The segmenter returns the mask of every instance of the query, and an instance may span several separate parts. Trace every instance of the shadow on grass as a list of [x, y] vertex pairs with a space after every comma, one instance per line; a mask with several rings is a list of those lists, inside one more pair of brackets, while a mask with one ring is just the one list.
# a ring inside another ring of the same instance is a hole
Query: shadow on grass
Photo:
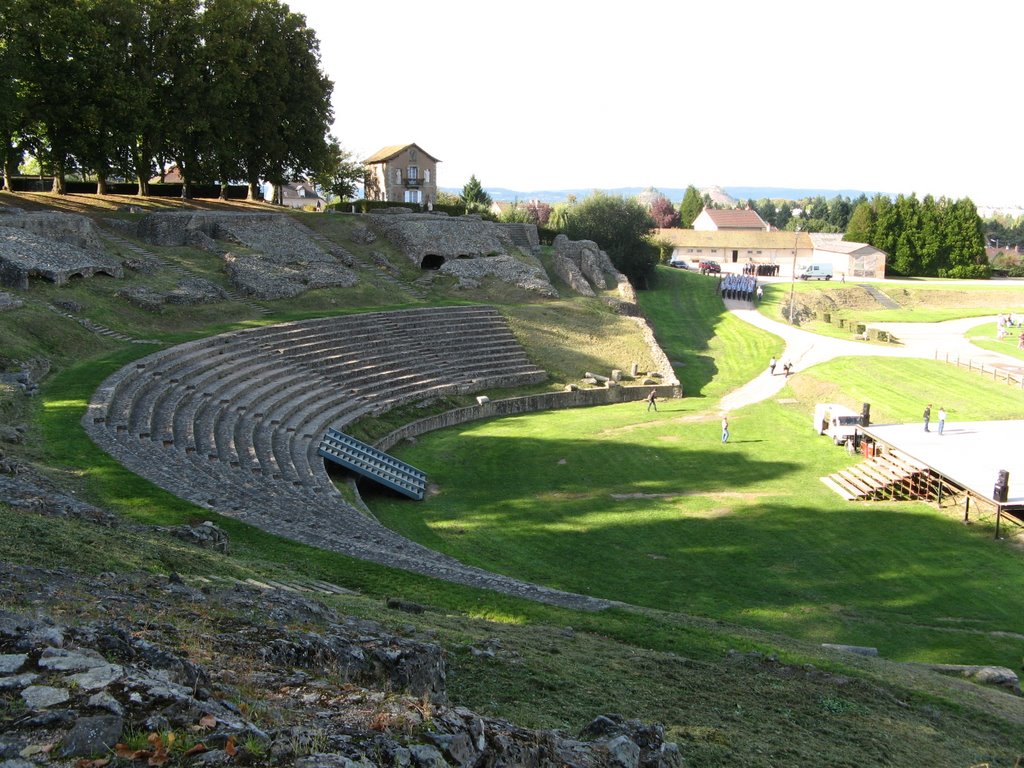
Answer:
[[669, 358], [687, 396], [699, 395], [719, 372], [713, 357], [707, 353], [710, 341], [714, 336], [714, 321], [709, 319], [724, 315], [726, 311], [717, 290], [717, 281], [704, 276], [667, 268], [657, 270], [651, 281], [651, 290], [638, 292], [638, 300], [645, 314], [656, 329], [657, 340]]

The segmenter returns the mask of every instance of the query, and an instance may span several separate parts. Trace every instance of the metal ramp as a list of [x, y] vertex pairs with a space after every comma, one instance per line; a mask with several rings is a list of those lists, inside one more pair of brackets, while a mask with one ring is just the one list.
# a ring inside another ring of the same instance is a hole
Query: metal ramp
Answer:
[[318, 448], [318, 454], [324, 458], [381, 484], [415, 500], [422, 500], [426, 486], [426, 474], [412, 466], [352, 437], [332, 428], [328, 428]]

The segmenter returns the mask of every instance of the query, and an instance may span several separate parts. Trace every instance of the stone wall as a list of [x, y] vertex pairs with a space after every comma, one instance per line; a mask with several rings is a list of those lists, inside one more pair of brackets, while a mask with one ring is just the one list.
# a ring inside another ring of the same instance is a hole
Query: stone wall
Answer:
[[116, 258], [107, 255], [91, 221], [78, 215], [44, 213], [40, 214], [17, 214], [0, 216], [0, 283], [9, 287], [28, 289], [30, 277], [38, 277], [63, 285], [73, 276], [88, 277], [101, 273], [118, 278], [123, 277], [123, 268]]
[[[386, 452], [402, 440], [414, 437], [428, 432], [482, 419], [551, 410], [644, 401], [652, 387], [625, 387], [611, 385], [606, 388], [580, 389], [569, 391], [544, 393], [487, 402], [478, 405], [455, 409], [409, 423], [390, 433], [375, 444], [376, 448]], [[683, 395], [678, 383], [654, 386], [659, 398], [677, 398]]]
[[292, 298], [314, 288], [353, 286], [357, 282], [352, 255], [339, 245], [312, 236], [311, 232], [287, 215], [272, 213], [245, 214], [206, 212], [176, 212], [149, 214], [138, 221], [136, 237], [158, 246], [189, 246], [224, 254], [226, 273], [233, 286], [246, 295], [264, 299]]
[[556, 298], [560, 295], [550, 282], [546, 271], [539, 265], [531, 265], [510, 255], [500, 255], [470, 259], [458, 259], [445, 262], [440, 269], [440, 273], [455, 276], [459, 281], [458, 288], [469, 289], [478, 287], [482, 279], [492, 277], [525, 290], [533, 292], [545, 297]]
[[441, 214], [418, 214], [393, 208], [394, 212], [375, 212], [367, 216], [373, 228], [387, 239], [405, 256], [419, 267], [427, 257], [436, 257], [446, 262], [461, 258], [472, 258], [501, 255], [514, 255], [520, 252], [507, 229], [502, 225], [484, 220], [474, 215], [451, 217]]

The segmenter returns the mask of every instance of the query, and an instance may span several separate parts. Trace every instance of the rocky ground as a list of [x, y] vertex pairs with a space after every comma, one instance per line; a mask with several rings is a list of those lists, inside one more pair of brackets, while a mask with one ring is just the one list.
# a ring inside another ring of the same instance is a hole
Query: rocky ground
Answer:
[[333, 766], [673, 766], [682, 764], [676, 744], [665, 743], [663, 729], [612, 715], [597, 718], [575, 737], [552, 731], [535, 731], [478, 715], [447, 700], [445, 650], [410, 627], [405, 635], [387, 632], [378, 623], [345, 616], [300, 592], [240, 585], [193, 585], [176, 576], [108, 573], [92, 579], [65, 569], [45, 570], [0, 564], [0, 767], [23, 768], [40, 765], [98, 768], [109, 764], [129, 766], [224, 765], [328, 767]]

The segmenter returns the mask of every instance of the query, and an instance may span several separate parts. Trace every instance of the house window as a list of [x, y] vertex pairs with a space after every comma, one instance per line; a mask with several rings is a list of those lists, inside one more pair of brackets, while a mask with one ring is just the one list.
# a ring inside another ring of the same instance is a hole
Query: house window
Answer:
[[401, 169], [396, 167], [395, 172], [395, 182], [396, 184], [400, 184], [402, 180], [401, 177]]
[[409, 152], [410, 158], [414, 163], [417, 159], [417, 152], [415, 148], [411, 148]]
[[431, 174], [430, 169], [425, 169], [424, 172], [424, 181], [429, 184], [431, 180]]
[[421, 202], [421, 194], [419, 190], [405, 190], [405, 202], [410, 203], [417, 203], [417, 204]]
[[409, 166], [407, 170], [408, 176], [409, 181], [415, 181], [418, 177], [418, 166]]

